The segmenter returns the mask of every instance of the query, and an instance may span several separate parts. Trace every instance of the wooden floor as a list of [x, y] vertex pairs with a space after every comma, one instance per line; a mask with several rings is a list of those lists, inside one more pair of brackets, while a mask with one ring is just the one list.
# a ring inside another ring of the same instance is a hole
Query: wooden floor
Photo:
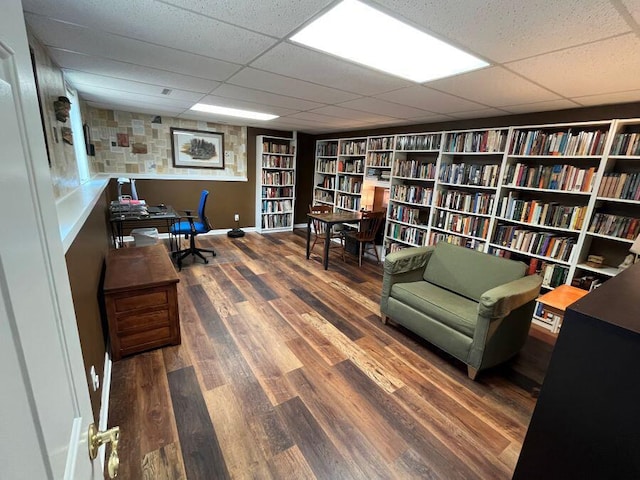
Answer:
[[309, 261], [305, 259], [303, 235], [299, 232], [263, 235], [252, 233], [238, 240], [221, 236], [198, 239], [202, 246], [214, 247], [218, 254], [209, 264], [185, 262], [178, 286], [183, 344], [126, 358], [113, 364], [109, 425], [120, 425], [120, 479], [216, 479], [220, 478], [293, 479], [407, 479], [411, 478], [468, 479], [511, 478], [550, 354], [551, 346], [531, 336], [525, 349], [512, 363], [480, 374], [476, 383], [467, 379], [465, 366], [400, 327], [380, 324], [378, 308], [383, 268], [367, 261], [360, 269], [354, 261], [343, 262], [335, 250], [328, 271], [322, 270], [319, 247]]

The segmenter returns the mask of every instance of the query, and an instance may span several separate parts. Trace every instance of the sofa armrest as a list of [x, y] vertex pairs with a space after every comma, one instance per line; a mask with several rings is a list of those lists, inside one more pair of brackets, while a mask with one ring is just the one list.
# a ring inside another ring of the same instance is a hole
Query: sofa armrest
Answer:
[[542, 282], [542, 278], [538, 275], [529, 275], [486, 291], [481, 297], [478, 308], [479, 316], [492, 320], [506, 317], [513, 310], [533, 300], [538, 296]]
[[403, 249], [385, 256], [381, 301], [381, 311], [383, 314], [387, 312], [387, 305], [392, 286], [396, 283], [418, 281], [423, 279], [424, 271], [434, 249], [434, 246], [427, 246], [423, 247], [415, 247]]

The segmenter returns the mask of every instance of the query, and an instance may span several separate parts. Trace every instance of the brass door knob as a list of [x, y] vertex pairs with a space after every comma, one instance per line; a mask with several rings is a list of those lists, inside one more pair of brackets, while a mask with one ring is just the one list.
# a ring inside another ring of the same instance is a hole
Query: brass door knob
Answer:
[[117, 450], [118, 446], [120, 431], [118, 426], [102, 432], [99, 431], [93, 422], [89, 427], [88, 434], [88, 440], [89, 456], [92, 461], [97, 457], [99, 447], [104, 444], [111, 443], [111, 451], [107, 465], [107, 470], [110, 478], [116, 478], [118, 474], [119, 462], [119, 458]]

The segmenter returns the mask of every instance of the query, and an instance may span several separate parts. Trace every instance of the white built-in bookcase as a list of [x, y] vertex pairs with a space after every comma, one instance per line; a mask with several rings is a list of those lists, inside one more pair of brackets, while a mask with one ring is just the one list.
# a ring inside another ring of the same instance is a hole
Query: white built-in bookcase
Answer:
[[262, 135], [257, 137], [256, 152], [256, 229], [261, 232], [291, 231], [293, 227], [293, 221], [295, 205], [296, 140], [294, 132], [294, 138], [286, 138]]

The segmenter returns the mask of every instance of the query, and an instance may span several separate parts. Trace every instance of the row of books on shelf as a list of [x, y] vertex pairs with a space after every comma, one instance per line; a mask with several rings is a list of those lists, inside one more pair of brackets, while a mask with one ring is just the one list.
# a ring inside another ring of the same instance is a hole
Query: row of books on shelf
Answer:
[[393, 150], [393, 144], [394, 136], [387, 136], [389, 137], [371, 138], [369, 140], [369, 150]]
[[495, 153], [504, 152], [508, 133], [504, 130], [488, 130], [483, 132], [458, 132], [449, 134], [446, 146], [446, 152], [466, 152]]
[[268, 141], [263, 141], [263, 152], [265, 153], [286, 154], [291, 155], [295, 154], [295, 146], [288, 143], [284, 143]]
[[444, 208], [472, 213], [489, 215], [492, 212], [495, 198], [495, 194], [491, 193], [477, 192], [473, 193], [452, 189], [446, 189], [437, 193], [437, 206]]
[[351, 210], [355, 210], [356, 211], [360, 209], [360, 198], [355, 196], [348, 195], [338, 194], [336, 198], [336, 206], [340, 208]]
[[292, 214], [286, 214], [282, 215], [278, 214], [267, 214], [262, 216], [262, 229], [282, 228], [289, 227], [292, 225]]
[[420, 218], [421, 213], [423, 210], [418, 209], [396, 204], [391, 204], [389, 211], [389, 219], [400, 221], [406, 223], [418, 225], [422, 224], [426, 224], [425, 220]]
[[607, 131], [602, 130], [588, 131], [573, 131], [571, 128], [566, 131], [562, 131], [550, 132], [542, 130], [525, 130], [515, 131], [512, 138], [510, 153], [514, 155], [550, 155], [577, 156], [602, 155], [606, 143]]
[[294, 185], [294, 172], [290, 171], [262, 171], [262, 183], [268, 185]]
[[262, 198], [273, 198], [290, 197], [294, 197], [294, 192], [293, 187], [262, 187]]
[[453, 232], [485, 239], [487, 238], [490, 221], [490, 219], [486, 217], [469, 216], [438, 209], [434, 211], [433, 225], [437, 228], [445, 229]]
[[636, 156], [640, 155], [640, 133], [635, 132], [633, 133], [623, 133], [617, 134], [614, 138], [610, 153], [612, 155], [625, 155]]
[[334, 156], [334, 157], [338, 155], [338, 145], [337, 140], [336, 142], [324, 143], [317, 143], [316, 155], [319, 156]]
[[394, 223], [388, 223], [387, 236], [395, 239], [419, 246], [426, 245], [428, 238], [426, 230], [406, 226]]
[[396, 150], [439, 150], [441, 143], [441, 134], [425, 134], [423, 135], [408, 135], [398, 136], [396, 139]]
[[354, 140], [342, 141], [340, 144], [340, 155], [364, 155], [366, 152], [366, 139], [361, 140]]
[[438, 179], [442, 182], [454, 184], [460, 184], [476, 186], [495, 187], [497, 183], [500, 169], [500, 165], [492, 164], [475, 164], [457, 163], [447, 164], [443, 163], [440, 167]]
[[319, 182], [317, 186], [322, 188], [329, 189], [334, 189], [336, 184], [336, 180], [335, 177], [331, 176], [325, 176], [321, 182]]
[[516, 226], [499, 225], [495, 232], [494, 239], [495, 244], [511, 248], [520, 252], [538, 255], [564, 261], [569, 261], [573, 253], [576, 242], [576, 238], [573, 237], [561, 236], [548, 232], [533, 231]]
[[537, 274], [543, 277], [543, 286], [547, 287], [554, 288], [565, 283], [567, 279], [569, 271], [568, 268], [557, 264], [544, 261], [536, 258], [533, 258], [529, 260], [528, 274]]
[[553, 166], [549, 165], [544, 166], [540, 165], [532, 166], [522, 163], [516, 163], [508, 166], [505, 178], [505, 185], [512, 186], [570, 191], [589, 192], [592, 190], [596, 175], [596, 167], [585, 168], [580, 168], [570, 165], [566, 165], [558, 164]]
[[501, 201], [500, 212], [500, 217], [536, 225], [578, 230], [582, 229], [588, 206], [575, 206], [561, 205], [556, 202], [544, 202], [540, 200], [529, 200], [527, 201], [515, 198], [515, 194], [511, 192], [508, 197], [504, 197]]
[[336, 173], [337, 169], [337, 160], [333, 159], [318, 159], [316, 167], [316, 171], [319, 173], [332, 174]]
[[288, 199], [284, 200], [264, 200], [262, 203], [262, 213], [275, 213], [292, 212], [292, 201]]
[[603, 280], [594, 275], [589, 274], [581, 276], [576, 276], [571, 280], [571, 285], [578, 288], [589, 291], [593, 290], [602, 284]]
[[635, 240], [640, 232], [640, 220], [637, 218], [619, 215], [600, 213], [596, 213], [593, 217], [589, 228], [589, 232], [608, 236], [631, 240]]
[[391, 167], [391, 152], [376, 152], [374, 153], [369, 153], [367, 166]]
[[427, 206], [431, 205], [433, 197], [433, 189], [420, 186], [412, 185], [397, 184], [391, 185], [390, 192], [390, 198], [393, 200], [408, 202]]
[[367, 169], [366, 175], [367, 179], [371, 179], [385, 181], [390, 181], [390, 171], [389, 169], [377, 167], [374, 166]]
[[273, 155], [268, 155], [264, 154], [262, 160], [262, 168], [294, 168], [293, 165], [294, 162], [293, 157], [289, 156]]
[[316, 190], [314, 194], [314, 200], [318, 202], [332, 204], [334, 203], [334, 198], [333, 194], [322, 190]]
[[364, 159], [346, 160], [340, 159], [337, 163], [337, 168], [338, 172], [353, 173], [360, 173], [360, 174], [364, 172]]
[[399, 177], [403, 177], [419, 179], [423, 180], [434, 179], [436, 170], [435, 163], [428, 162], [430, 163], [421, 162], [418, 160], [395, 160], [393, 175]]
[[630, 173], [624, 173], [610, 172], [604, 174], [598, 192], [598, 196], [605, 197], [629, 200], [640, 200], [640, 172]]
[[480, 241], [476, 239], [469, 238], [440, 232], [431, 232], [429, 239], [429, 244], [435, 245], [440, 242], [444, 242], [480, 251], [484, 251], [485, 246], [485, 242]]
[[352, 193], [360, 193], [362, 189], [362, 180], [358, 178], [350, 177], [342, 176], [344, 177], [339, 177], [338, 188], [342, 191]]

